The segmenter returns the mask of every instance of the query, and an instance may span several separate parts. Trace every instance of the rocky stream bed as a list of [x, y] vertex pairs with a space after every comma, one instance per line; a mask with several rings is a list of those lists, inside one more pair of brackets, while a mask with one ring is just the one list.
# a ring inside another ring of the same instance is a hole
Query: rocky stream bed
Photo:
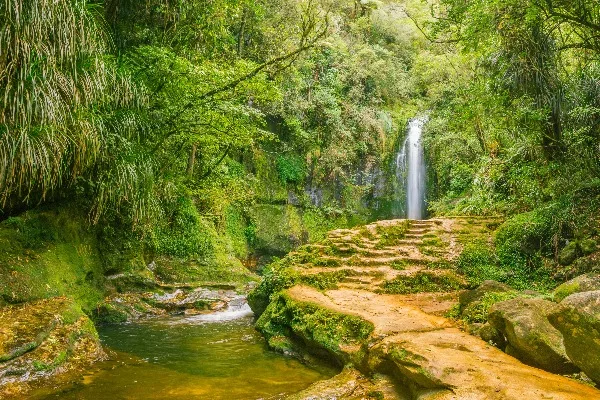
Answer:
[[[123, 398], [348, 399], [600, 399], [600, 326], [600, 277], [592, 272], [567, 282], [551, 293], [516, 291], [500, 282], [486, 281], [474, 289], [455, 264], [465, 244], [474, 240], [489, 241], [497, 222], [494, 218], [454, 219], [419, 221], [382, 221], [355, 229], [333, 231], [320, 243], [304, 246], [266, 267], [261, 284], [246, 288], [151, 284], [152, 289], [111, 294], [92, 314], [100, 335], [91, 319], [71, 299], [59, 297], [0, 308], [0, 398], [70, 399]], [[251, 290], [247, 298], [254, 314], [249, 309], [241, 292]]]

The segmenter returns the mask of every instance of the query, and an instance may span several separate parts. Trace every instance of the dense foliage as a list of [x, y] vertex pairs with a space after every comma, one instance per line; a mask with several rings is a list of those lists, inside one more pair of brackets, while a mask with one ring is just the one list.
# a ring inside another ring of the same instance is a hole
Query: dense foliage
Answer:
[[465, 1], [441, 0], [432, 8], [436, 20], [427, 26], [427, 34], [464, 60], [455, 65], [454, 79], [444, 86], [444, 96], [434, 100], [426, 137], [430, 169], [430, 208], [436, 214], [502, 214], [511, 217], [499, 231], [496, 240], [499, 262], [510, 273], [530, 277], [539, 273], [544, 257], [558, 261], [564, 246], [597, 235], [597, 212], [600, 205], [600, 132], [598, 108], [600, 81], [598, 37], [600, 30], [600, 7], [597, 2], [583, 1], [525, 0]]
[[532, 0], [409, 0], [387, 1], [363, 0], [192, 0], [188, 1], [134, 0], [6, 0], [0, 4], [0, 196], [3, 219], [44, 203], [71, 201], [88, 211], [90, 222], [116, 241], [122, 231], [133, 232], [152, 253], [173, 257], [212, 257], [219, 248], [243, 260], [256, 250], [283, 252], [321, 235], [326, 229], [397, 215], [398, 192], [392, 164], [408, 119], [429, 112], [425, 141], [429, 168], [428, 197], [431, 214], [501, 214], [514, 217], [497, 233], [495, 262], [525, 275], [542, 267], [542, 258], [555, 258], [568, 241], [579, 243], [594, 235], [600, 191], [600, 5], [590, 1]]
[[[89, 211], [91, 223], [136, 231], [156, 253], [180, 257], [210, 253], [212, 230], [229, 237], [239, 257], [260, 242], [255, 232], [265, 217], [255, 204], [294, 204], [300, 216], [286, 210], [289, 242], [295, 245], [321, 233], [314, 215], [337, 221], [331, 227], [374, 218], [371, 209], [386, 214], [391, 192], [374, 188], [382, 187], [399, 134], [423, 96], [412, 94], [427, 85], [418, 74], [412, 77], [410, 70], [419, 67], [421, 55], [433, 50], [398, 5], [364, 1], [309, 0], [205, 1], [167, 2], [163, 0], [127, 1], [4, 1], [0, 6], [0, 86], [2, 103], [0, 109], [0, 188], [5, 218], [48, 201], [75, 200]], [[415, 3], [419, 13], [424, 15], [423, 5]]]

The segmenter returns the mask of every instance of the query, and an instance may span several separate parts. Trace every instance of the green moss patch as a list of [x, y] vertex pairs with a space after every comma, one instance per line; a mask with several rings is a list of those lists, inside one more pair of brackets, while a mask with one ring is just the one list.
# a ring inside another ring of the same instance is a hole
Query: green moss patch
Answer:
[[377, 233], [379, 237], [378, 245], [383, 247], [388, 246], [392, 246], [397, 245], [399, 240], [404, 238], [407, 232], [410, 228], [410, 221], [406, 220], [393, 225], [377, 225]]
[[60, 209], [31, 211], [0, 223], [0, 298], [7, 303], [17, 303], [66, 295], [70, 296], [88, 312], [102, 300], [104, 291], [104, 262], [100, 257], [95, 233], [91, 230], [87, 216], [74, 209], [65, 207]]
[[374, 330], [373, 324], [358, 317], [339, 313], [326, 309], [315, 304], [297, 301], [284, 293], [280, 293], [273, 300], [258, 320], [256, 324], [257, 329], [269, 340], [276, 337], [280, 343], [281, 337], [294, 338], [302, 341], [302, 345], [308, 349], [317, 351], [323, 350], [339, 361], [345, 358], [342, 346], [349, 345], [359, 345], [365, 343], [368, 338]]
[[387, 281], [382, 285], [381, 290], [383, 293], [394, 294], [407, 294], [425, 292], [444, 292], [455, 291], [464, 288], [464, 283], [459, 277], [452, 274], [436, 274], [425, 271], [411, 276], [400, 276], [391, 281]]
[[318, 257], [313, 258], [312, 254], [307, 260], [306, 254], [302, 253], [293, 253], [283, 259], [278, 260], [265, 267], [263, 274], [263, 280], [248, 296], [248, 301], [255, 314], [260, 315], [266, 308], [272, 295], [298, 284], [304, 284], [320, 290], [324, 290], [336, 288], [338, 283], [348, 276], [355, 274], [351, 269], [340, 269], [310, 274], [303, 274], [296, 268], [303, 266], [297, 262], [306, 262], [310, 260], [310, 264], [321, 265], [318, 261]]

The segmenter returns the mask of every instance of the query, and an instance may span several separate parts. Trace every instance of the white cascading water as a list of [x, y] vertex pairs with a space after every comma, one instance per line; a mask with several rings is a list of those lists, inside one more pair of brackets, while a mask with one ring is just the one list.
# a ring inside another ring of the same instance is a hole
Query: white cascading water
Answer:
[[409, 123], [409, 127], [407, 136], [397, 155], [396, 162], [396, 176], [401, 186], [405, 188], [406, 192], [406, 218], [410, 219], [419, 220], [424, 219], [425, 215], [425, 182], [426, 178], [424, 154], [422, 142], [421, 138], [423, 126], [428, 121], [426, 117], [412, 119]]

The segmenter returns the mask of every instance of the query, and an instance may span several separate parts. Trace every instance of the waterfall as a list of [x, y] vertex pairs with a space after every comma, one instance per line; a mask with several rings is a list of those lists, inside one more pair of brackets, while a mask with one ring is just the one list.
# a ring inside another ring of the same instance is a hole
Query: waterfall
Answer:
[[425, 218], [425, 179], [426, 181], [424, 154], [422, 142], [421, 138], [423, 125], [428, 121], [426, 117], [412, 119], [409, 123], [407, 136], [396, 157], [396, 177], [400, 186], [405, 189], [406, 199], [406, 218], [418, 220]]

